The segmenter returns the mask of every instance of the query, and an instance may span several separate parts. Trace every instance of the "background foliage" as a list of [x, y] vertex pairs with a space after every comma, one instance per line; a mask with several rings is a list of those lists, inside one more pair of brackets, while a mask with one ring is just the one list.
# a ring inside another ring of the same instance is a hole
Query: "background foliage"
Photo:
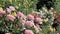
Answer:
[[36, 4], [38, 0], [0, 0], [0, 7], [2, 5], [3, 8], [5, 8], [11, 5], [13, 5], [17, 10], [18, 12], [20, 10], [21, 11], [25, 14], [28, 14], [34, 11], [35, 9], [36, 11]]
[[60, 13], [60, 6], [59, 8], [60, 4], [60, 0], [56, 0], [55, 5], [54, 5], [57, 12]]

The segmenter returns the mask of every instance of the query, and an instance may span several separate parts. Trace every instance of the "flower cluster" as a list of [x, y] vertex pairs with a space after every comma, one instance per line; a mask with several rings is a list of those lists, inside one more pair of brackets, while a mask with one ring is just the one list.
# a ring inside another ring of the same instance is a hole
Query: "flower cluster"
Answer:
[[[50, 22], [54, 20], [51, 20], [52, 17], [51, 16], [52, 15], [51, 11], [45, 13], [44, 14], [42, 13], [43, 11], [40, 14], [43, 14], [43, 15], [38, 15], [37, 13], [28, 14], [28, 15], [23, 14], [22, 12], [19, 11], [16, 11], [16, 9], [13, 6], [9, 6], [9, 7], [3, 10], [0, 10], [0, 17], [1, 17], [0, 21], [2, 23], [2, 25], [0, 23], [1, 27], [4, 26], [3, 28], [5, 27], [4, 32], [13, 32], [16, 33], [16, 31], [19, 31], [20, 32], [20, 34], [24, 33], [23, 34], [35, 34], [35, 33], [38, 34], [42, 30], [41, 26], [42, 26], [45, 24], [50, 20]], [[53, 29], [52, 28], [50, 28], [51, 31], [53, 31]], [[15, 29], [17, 30], [15, 31]], [[50, 26], [50, 24], [49, 25]], [[5, 30], [5, 29], [7, 29]], [[1, 28], [2, 29], [2, 28]], [[55, 28], [54, 29], [55, 29]], [[2, 30], [3, 31], [3, 30]], [[7, 31], [6, 31], [7, 30]], [[15, 31], [15, 32], [14, 31]], [[22, 32], [21, 32], [22, 31]]]
[[[3, 21], [4, 24], [6, 25], [4, 25], [6, 27], [6, 29], [9, 29], [6, 32], [10, 32], [10, 28], [9, 28], [11, 26], [11, 27], [14, 27], [15, 26], [15, 27], [18, 27], [17, 29], [20, 31], [22, 30], [22, 31], [24, 31], [25, 34], [34, 34], [33, 30], [30, 29], [28, 28], [33, 28], [35, 30], [36, 33], [39, 33], [40, 30], [39, 24], [44, 24], [42, 23], [42, 18], [40, 16], [38, 16], [38, 14], [34, 13], [32, 14], [25, 15], [22, 12], [18, 11], [16, 12], [15, 10], [17, 10], [13, 6], [9, 6], [9, 7], [3, 10], [0, 11], [0, 16], [2, 18], [1, 21]], [[8, 23], [12, 25], [8, 26]], [[12, 26], [13, 24], [14, 26]], [[21, 28], [19, 28], [19, 27], [21, 27]], [[21, 30], [19, 30], [19, 29], [21, 29]], [[13, 30], [11, 31], [12, 32]], [[7, 22], [9, 22], [7, 23]], [[22, 25], [20, 26], [20, 25]], [[26, 28], [24, 29], [24, 28]], [[3, 20], [2, 20], [3, 19]], [[19, 29], [18, 29], [19, 28]], [[25, 31], [24, 31], [25, 30]]]

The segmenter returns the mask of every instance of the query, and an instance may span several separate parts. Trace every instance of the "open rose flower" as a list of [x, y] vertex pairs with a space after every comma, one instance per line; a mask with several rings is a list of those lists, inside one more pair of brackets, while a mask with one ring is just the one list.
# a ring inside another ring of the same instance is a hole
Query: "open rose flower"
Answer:
[[17, 17], [20, 18], [26, 18], [26, 16], [22, 13], [21, 12], [17, 12]]
[[7, 13], [10, 13], [12, 11], [8, 8], [6, 8]]
[[26, 17], [30, 20], [34, 20], [34, 16], [30, 14]]
[[13, 11], [16, 9], [12, 6], [9, 6], [9, 8], [12, 12]]
[[21, 18], [26, 19], [26, 16], [24, 15], [22, 16], [21, 17]]
[[25, 30], [25, 34], [34, 34], [32, 30]]
[[32, 21], [27, 21], [25, 24], [28, 26], [33, 27], [34, 26], [34, 22]]
[[25, 25], [26, 21], [24, 20], [19, 21], [23, 24], [21, 25]]
[[5, 15], [7, 13], [4, 11], [0, 11], [0, 15]]
[[35, 21], [36, 22], [39, 24], [42, 24], [42, 19], [40, 18], [36, 18]]
[[7, 15], [7, 19], [12, 20], [10, 21], [14, 21], [15, 17], [11, 15]]

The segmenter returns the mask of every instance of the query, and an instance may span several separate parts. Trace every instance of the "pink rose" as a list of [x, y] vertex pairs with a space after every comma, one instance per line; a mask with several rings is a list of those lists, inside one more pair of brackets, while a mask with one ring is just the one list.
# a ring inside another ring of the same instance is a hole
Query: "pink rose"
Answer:
[[24, 20], [19, 21], [23, 24], [21, 25], [23, 25], [27, 22]]
[[25, 34], [34, 34], [32, 30], [25, 30]]
[[8, 8], [6, 8], [7, 13], [10, 13], [12, 11]]
[[12, 6], [9, 6], [9, 8], [12, 12], [13, 11], [16, 9]]
[[34, 22], [30, 21], [26, 21], [28, 22], [24, 23], [28, 26], [33, 27], [34, 26]]
[[0, 15], [5, 15], [7, 13], [4, 11], [0, 11]]
[[26, 19], [26, 16], [24, 15], [22, 16], [21, 17], [21, 18]]
[[42, 24], [42, 19], [40, 18], [36, 18], [35, 21], [36, 22], [39, 24]]
[[23, 13], [19, 12], [17, 14], [18, 19], [19, 18], [26, 18], [26, 17]]
[[7, 15], [7, 19], [12, 20], [10, 21], [14, 21], [15, 17], [11, 15]]
[[34, 16], [33, 16], [30, 14], [26, 17], [30, 20], [34, 20]]

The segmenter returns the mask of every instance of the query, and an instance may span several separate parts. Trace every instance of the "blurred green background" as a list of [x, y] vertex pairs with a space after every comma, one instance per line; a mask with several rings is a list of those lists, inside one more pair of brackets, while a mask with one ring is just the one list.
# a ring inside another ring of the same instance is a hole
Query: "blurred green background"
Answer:
[[[0, 7], [1, 7], [5, 8], [11, 6], [9, 5], [13, 5], [17, 10], [17, 11], [21, 11], [25, 14], [27, 14], [32, 13], [32, 12], [37, 10], [36, 7], [37, 2], [41, 1], [39, 0], [0, 0]], [[55, 0], [55, 2], [52, 0], [54, 3], [54, 9], [59, 12], [60, 12], [60, 6], [59, 8], [60, 4], [60, 0]]]
[[36, 4], [38, 0], [0, 0], [0, 6], [2, 6], [4, 8], [8, 7], [12, 5], [18, 10], [16, 11], [20, 11], [24, 13], [24, 14], [28, 14], [34, 12], [32, 11], [36, 11]]

